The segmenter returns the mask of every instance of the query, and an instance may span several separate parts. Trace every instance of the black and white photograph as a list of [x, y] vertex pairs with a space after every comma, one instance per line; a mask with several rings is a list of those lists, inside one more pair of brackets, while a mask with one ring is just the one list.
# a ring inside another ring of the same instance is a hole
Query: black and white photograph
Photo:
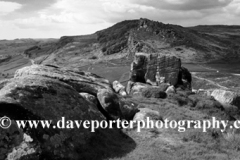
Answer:
[[0, 160], [240, 160], [240, 0], [0, 0]]

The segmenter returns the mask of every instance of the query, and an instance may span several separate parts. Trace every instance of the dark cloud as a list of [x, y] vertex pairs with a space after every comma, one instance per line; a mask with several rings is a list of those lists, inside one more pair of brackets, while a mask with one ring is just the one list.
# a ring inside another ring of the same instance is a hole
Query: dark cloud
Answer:
[[181, 10], [185, 11], [190, 10], [199, 10], [215, 8], [219, 8], [224, 7], [230, 4], [233, 0], [181, 0], [146, 0], [130, 0], [133, 2], [139, 4], [150, 6], [161, 9], [172, 10]]
[[21, 4], [23, 6], [19, 9], [15, 11], [22, 12], [27, 12], [36, 11], [49, 7], [54, 4], [57, 0], [0, 0], [1, 1], [9, 2], [13, 2]]

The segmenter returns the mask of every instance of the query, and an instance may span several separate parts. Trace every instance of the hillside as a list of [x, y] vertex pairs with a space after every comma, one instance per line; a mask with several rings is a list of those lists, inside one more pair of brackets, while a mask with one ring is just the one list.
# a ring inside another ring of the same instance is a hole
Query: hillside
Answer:
[[69, 66], [69, 61], [72, 66], [78, 67], [104, 60], [117, 59], [124, 57], [132, 57], [133, 53], [140, 52], [150, 53], [159, 52], [174, 55], [182, 59], [183, 62], [190, 63], [199, 63], [216, 62], [220, 63], [231, 62], [238, 62], [240, 58], [240, 54], [238, 52], [240, 48], [240, 36], [239, 32], [240, 28], [239, 26], [207, 26], [185, 27], [158, 22], [145, 19], [138, 20], [129, 20], [118, 23], [113, 26], [90, 35], [78, 36], [65, 36], [55, 43], [47, 43], [44, 45], [37, 45], [25, 51], [25, 55], [35, 61], [35, 63], [49, 64]]
[[13, 77], [14, 72], [18, 69], [28, 65], [31, 65], [31, 61], [28, 58], [24, 57], [23, 57], [22, 53], [27, 49], [31, 47], [36, 45], [41, 46], [47, 44], [52, 44], [50, 43], [57, 41], [54, 39], [17, 39], [13, 40], [0, 40], [0, 80], [2, 79], [9, 78]]

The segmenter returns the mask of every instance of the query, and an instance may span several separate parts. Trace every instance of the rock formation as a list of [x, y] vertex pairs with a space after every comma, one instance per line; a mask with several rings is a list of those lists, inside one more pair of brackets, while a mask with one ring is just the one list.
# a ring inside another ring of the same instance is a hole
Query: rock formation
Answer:
[[130, 78], [132, 82], [137, 82], [146, 83], [150, 84], [154, 86], [159, 86], [163, 83], [167, 83], [176, 87], [182, 87], [185, 89], [191, 89], [191, 83], [192, 79], [191, 74], [186, 68], [182, 67], [181, 66], [181, 60], [178, 58], [174, 56], [170, 56], [158, 54], [153, 54], [136, 53], [135, 58], [131, 66], [131, 74]]
[[240, 96], [237, 94], [231, 91], [221, 90], [219, 89], [214, 90], [211, 94], [211, 96], [215, 98], [218, 101], [223, 104], [229, 104], [234, 105], [238, 107], [240, 107]]
[[80, 70], [68, 68], [61, 68], [53, 66], [36, 65], [32, 65], [32, 66], [22, 68], [17, 71], [16, 72], [14, 78], [21, 77], [32, 75], [40, 77], [45, 77], [59, 80], [60, 81], [68, 84], [72, 86], [76, 91], [89, 93], [95, 95], [97, 95], [98, 90], [103, 89], [107, 89], [111, 91], [113, 91], [109, 81], [96, 75], [89, 72], [84, 72]]
[[[60, 68], [52, 66], [34, 65], [20, 69], [16, 73], [14, 78], [0, 82], [0, 117], [6, 116], [13, 120], [53, 120], [49, 129], [42, 128], [32, 129], [24, 129], [20, 133], [25, 132], [33, 138], [35, 143], [40, 143], [41, 152], [48, 154], [49, 153], [54, 153], [51, 155], [57, 159], [59, 158], [74, 159], [72, 156], [77, 154], [76, 149], [87, 143], [87, 140], [92, 138], [95, 134], [90, 132], [90, 128], [85, 130], [82, 126], [78, 128], [71, 128], [73, 124], [62, 124], [66, 128], [70, 128], [70, 130], [66, 129], [55, 129], [57, 121], [64, 117], [66, 121], [85, 120], [95, 120], [99, 121], [112, 118], [111, 117], [131, 120], [137, 111], [138, 111], [132, 103], [125, 101], [114, 92], [109, 82], [105, 79], [90, 73], [67, 68]], [[15, 136], [14, 133], [8, 133], [10, 139]], [[0, 148], [0, 150], [4, 149], [7, 152], [9, 148]]]

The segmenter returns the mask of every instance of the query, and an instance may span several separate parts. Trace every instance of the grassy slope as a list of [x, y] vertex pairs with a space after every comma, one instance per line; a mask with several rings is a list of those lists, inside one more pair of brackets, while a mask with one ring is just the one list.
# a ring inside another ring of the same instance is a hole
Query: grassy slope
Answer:
[[[134, 149], [122, 156], [117, 156], [114, 158], [105, 158], [111, 160], [167, 160], [231, 160], [236, 160], [240, 158], [238, 153], [240, 140], [240, 134], [234, 134], [227, 136], [214, 129], [209, 129], [206, 134], [201, 131], [203, 130], [190, 129], [185, 132], [180, 133], [175, 129], [164, 129], [154, 128], [152, 129], [143, 129], [140, 133], [135, 129], [125, 129], [122, 131], [136, 143]], [[211, 118], [212, 115], [220, 119], [227, 119], [228, 115], [225, 111], [221, 110], [221, 105], [206, 97], [201, 97], [198, 95], [188, 95], [183, 92], [179, 92], [177, 95], [173, 95], [173, 97], [164, 100], [158, 99], [149, 99], [137, 98], [130, 99], [136, 103], [140, 103], [139, 108], [149, 108], [159, 112], [163, 119], [181, 120], [185, 119], [192, 120], [199, 120]], [[126, 144], [121, 147], [129, 146]]]
[[238, 34], [239, 28], [238, 26], [232, 27], [217, 27], [221, 29], [214, 30], [215, 26], [202, 26], [185, 28], [177, 25], [165, 24], [145, 19], [141, 19], [139, 20], [129, 20], [118, 23], [113, 26], [90, 35], [78, 36], [63, 36], [58, 42], [45, 44], [32, 49], [25, 52], [28, 57], [34, 59], [38, 63], [61, 65], [65, 66], [70, 64], [75, 67], [83, 66], [88, 64], [97, 63], [102, 60], [117, 59], [136, 52], [145, 52], [149, 53], [154, 52], [160, 52], [164, 54], [170, 54], [181, 58], [183, 62], [193, 63], [220, 62], [239, 61], [239, 52], [240, 47], [239, 43], [240, 39], [240, 35]]
[[16, 70], [28, 65], [32, 65], [31, 64], [30, 60], [22, 55], [25, 50], [35, 45], [43, 45], [51, 43], [57, 40], [53, 39], [17, 39], [13, 40], [0, 40], [0, 56], [3, 57], [7, 56], [11, 57], [4, 60], [0, 60], [0, 80], [13, 77], [14, 74]]

